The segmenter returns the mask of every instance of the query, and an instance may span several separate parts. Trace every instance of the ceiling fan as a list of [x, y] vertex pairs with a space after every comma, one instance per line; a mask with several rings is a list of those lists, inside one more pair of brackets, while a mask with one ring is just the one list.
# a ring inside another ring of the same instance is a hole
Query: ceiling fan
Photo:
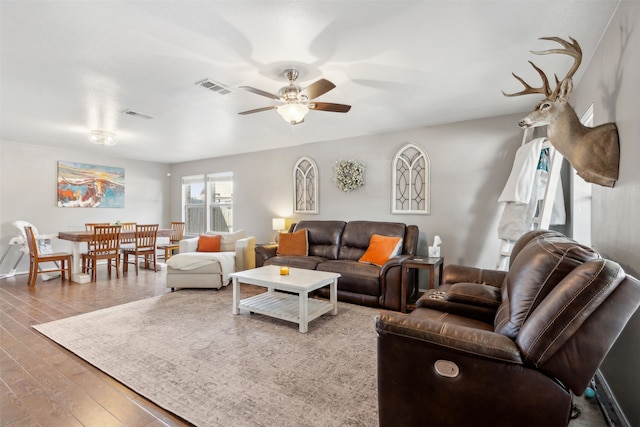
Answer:
[[335, 88], [335, 85], [326, 79], [321, 79], [302, 89], [294, 83], [298, 76], [298, 71], [294, 69], [287, 69], [284, 73], [286, 78], [289, 80], [289, 85], [281, 88], [277, 95], [248, 86], [240, 86], [240, 88], [259, 95], [283, 102], [278, 106], [271, 106], [240, 112], [240, 116], [275, 109], [282, 116], [284, 120], [294, 125], [302, 123], [309, 110], [313, 110], [345, 113], [352, 109], [350, 105], [320, 102], [313, 102], [312, 100], [322, 95]]

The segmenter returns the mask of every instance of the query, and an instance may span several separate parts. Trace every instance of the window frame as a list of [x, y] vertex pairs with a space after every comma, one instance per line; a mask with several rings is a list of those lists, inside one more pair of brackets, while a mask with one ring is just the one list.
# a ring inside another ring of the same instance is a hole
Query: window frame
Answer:
[[308, 157], [302, 156], [295, 164], [293, 168], [293, 187], [294, 191], [293, 198], [293, 207], [294, 213], [309, 214], [319, 214], [318, 191], [318, 169], [314, 160]]
[[[182, 177], [182, 202], [182, 207], [181, 211], [182, 219], [185, 223], [185, 234], [192, 235], [197, 235], [211, 231], [233, 231], [233, 208], [234, 204], [233, 189], [233, 172], [215, 172], [204, 174], [191, 175]], [[221, 203], [215, 199], [215, 194], [211, 194], [213, 184], [215, 190], [215, 183], [230, 182], [230, 194], [225, 194], [223, 197], [225, 201]], [[226, 226], [224, 230], [215, 228], [213, 210], [216, 208], [224, 208], [228, 213], [221, 212]], [[200, 193], [202, 197], [200, 203], [189, 203], [189, 199], [192, 201], [197, 199], [192, 192], [191, 188], [187, 189], [187, 186], [192, 186], [195, 185], [197, 190], [201, 187]], [[201, 212], [196, 211], [197, 219], [196, 224], [194, 224], [194, 213], [188, 210], [196, 209]]]
[[[393, 159], [391, 166], [392, 171], [391, 210], [391, 214], [417, 214], [430, 215], [430, 185], [431, 181], [430, 174], [430, 159], [426, 151], [418, 145], [413, 143], [407, 143], [399, 149]], [[402, 199], [408, 201], [408, 208], [400, 208], [397, 204], [403, 204]], [[416, 208], [416, 203], [419, 207], [423, 202], [424, 208]], [[398, 191], [401, 186], [406, 188], [401, 192]], [[417, 168], [421, 166], [423, 167], [422, 172]]]

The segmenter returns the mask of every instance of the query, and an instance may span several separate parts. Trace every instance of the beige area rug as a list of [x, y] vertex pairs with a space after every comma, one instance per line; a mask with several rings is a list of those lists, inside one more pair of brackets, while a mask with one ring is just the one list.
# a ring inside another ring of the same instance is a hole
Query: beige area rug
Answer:
[[297, 324], [245, 312], [237, 316], [231, 314], [232, 288], [219, 290], [183, 290], [149, 299], [113, 307], [32, 327], [160, 406], [198, 426], [377, 426], [376, 336], [374, 319], [379, 310], [339, 302], [338, 316], [325, 315], [311, 322], [308, 334], [299, 333]]

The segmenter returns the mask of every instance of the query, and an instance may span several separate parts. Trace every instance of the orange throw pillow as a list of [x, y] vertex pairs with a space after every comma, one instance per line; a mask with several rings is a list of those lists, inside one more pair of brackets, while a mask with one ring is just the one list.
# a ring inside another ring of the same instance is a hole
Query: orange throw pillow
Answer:
[[303, 229], [293, 233], [280, 233], [279, 238], [277, 251], [277, 255], [286, 256], [304, 256], [308, 255], [308, 248], [307, 229]]
[[360, 262], [373, 264], [381, 267], [392, 257], [397, 255], [401, 252], [402, 244], [402, 238], [396, 237], [384, 236], [375, 234], [371, 236], [369, 246], [366, 252], [359, 260]]
[[220, 252], [221, 240], [222, 235], [200, 235], [199, 237], [197, 251], [200, 252]]

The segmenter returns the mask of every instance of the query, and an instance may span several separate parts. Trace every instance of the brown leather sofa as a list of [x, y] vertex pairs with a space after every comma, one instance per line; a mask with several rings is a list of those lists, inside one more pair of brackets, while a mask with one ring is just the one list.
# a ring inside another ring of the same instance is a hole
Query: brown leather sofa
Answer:
[[[338, 300], [373, 307], [380, 307], [392, 310], [400, 310], [401, 302], [401, 261], [416, 254], [419, 230], [417, 226], [391, 222], [361, 221], [332, 221], [310, 220], [291, 225], [290, 232], [306, 229], [308, 238], [308, 256], [277, 256], [277, 246], [273, 245], [256, 246], [256, 267], [267, 265], [275, 265], [334, 272], [342, 274], [338, 281]], [[367, 249], [370, 239], [373, 234], [403, 238], [403, 246], [401, 255], [391, 258], [381, 267], [370, 264], [358, 262]], [[329, 290], [324, 288], [317, 291], [321, 296], [328, 297]], [[413, 289], [413, 283], [407, 283], [408, 293]]]
[[508, 273], [457, 266], [448, 269], [443, 287], [422, 296], [411, 314], [381, 313], [376, 321], [378, 340], [378, 386], [380, 426], [460, 426], [464, 425], [485, 426], [566, 426], [569, 421], [573, 394], [582, 394], [613, 344], [640, 303], [640, 281], [626, 274], [617, 263], [602, 258], [597, 252], [556, 232], [533, 232], [523, 236], [514, 249]]

